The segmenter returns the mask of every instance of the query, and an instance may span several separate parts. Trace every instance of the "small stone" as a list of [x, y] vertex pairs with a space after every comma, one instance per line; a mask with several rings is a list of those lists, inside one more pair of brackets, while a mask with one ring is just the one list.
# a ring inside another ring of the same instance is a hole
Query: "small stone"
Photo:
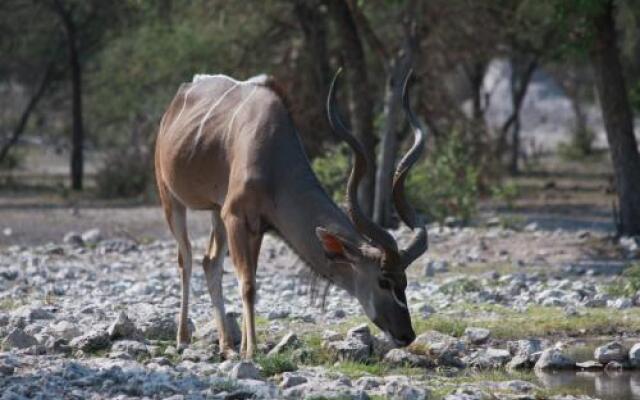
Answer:
[[132, 338], [138, 335], [137, 329], [134, 323], [129, 318], [125, 312], [120, 312], [117, 318], [109, 327], [107, 331], [111, 340], [119, 339]]
[[178, 355], [178, 351], [175, 346], [170, 345], [166, 347], [164, 353], [165, 356], [174, 357]]
[[68, 340], [71, 340], [76, 337], [80, 335], [80, 330], [72, 323], [68, 321], [60, 321], [50, 326], [51, 332], [54, 336]]
[[282, 388], [285, 389], [300, 385], [305, 383], [309, 380], [306, 377], [295, 374], [293, 374], [290, 372], [284, 372], [283, 375], [283, 379], [281, 385]]
[[397, 347], [393, 341], [388, 337], [384, 334], [373, 337], [372, 346], [372, 352], [374, 356], [378, 358], [382, 358], [391, 350]]
[[423, 389], [412, 386], [407, 382], [403, 380], [399, 380], [394, 379], [385, 385], [384, 389], [384, 393], [389, 399], [400, 400], [427, 400], [429, 392]]
[[543, 351], [535, 365], [535, 369], [539, 370], [558, 369], [568, 369], [575, 368], [576, 364], [574, 360], [567, 356], [563, 354], [560, 349], [554, 348], [550, 348]]
[[24, 349], [38, 344], [37, 340], [32, 336], [26, 333], [20, 328], [15, 328], [9, 332], [2, 342], [2, 349], [6, 351], [12, 349]]
[[290, 332], [285, 335], [275, 347], [269, 351], [268, 355], [271, 356], [283, 353], [284, 351], [293, 349], [299, 346], [300, 343], [296, 334], [292, 332]]
[[635, 343], [631, 348], [628, 355], [629, 361], [631, 365], [631, 366], [636, 367], [634, 368], [640, 367], [640, 343]]
[[113, 352], [120, 352], [125, 353], [133, 357], [143, 356], [149, 354], [147, 347], [144, 343], [132, 340], [120, 340], [113, 343], [111, 350]]
[[464, 351], [466, 347], [464, 342], [453, 337], [436, 331], [426, 331], [419, 335], [415, 340], [410, 347], [417, 350], [424, 349], [428, 349], [429, 355], [435, 357], [438, 365], [445, 366], [450, 366], [458, 368], [462, 368], [466, 365], [460, 360], [460, 356]]
[[63, 243], [78, 247], [82, 247], [84, 244], [82, 237], [77, 233], [75, 232], [68, 232], [63, 238]]
[[0, 362], [0, 376], [6, 376], [13, 375], [14, 371], [15, 371], [15, 367], [11, 365], [7, 364], [3, 362]]
[[482, 350], [468, 363], [473, 367], [483, 369], [495, 368], [499, 368], [505, 365], [511, 358], [509, 351], [504, 349], [490, 348]]
[[483, 344], [487, 342], [491, 334], [490, 330], [483, 328], [467, 327], [464, 332], [465, 336], [467, 337], [468, 341], [475, 345], [479, 345]]
[[280, 310], [273, 310], [268, 313], [267, 318], [269, 320], [284, 319], [288, 317], [290, 313], [289, 310], [282, 309]]
[[95, 228], [97, 229], [94, 229], [88, 230], [83, 233], [81, 237], [83, 241], [86, 245], [93, 246], [97, 245], [103, 238], [100, 229]]
[[612, 361], [621, 362], [625, 361], [628, 356], [628, 351], [623, 344], [617, 341], [612, 341], [596, 348], [594, 352], [594, 358], [599, 362], [603, 364], [607, 364]]
[[197, 362], [201, 361], [202, 359], [200, 352], [196, 351], [195, 349], [187, 348], [182, 351], [182, 352], [181, 356], [182, 360]]
[[574, 305], [569, 304], [564, 307], [563, 306], [563, 311], [566, 317], [572, 317], [580, 315], [578, 310], [577, 309]]
[[367, 345], [371, 345], [372, 341], [372, 336], [368, 324], [362, 324], [349, 330], [346, 335], [347, 339], [353, 339], [358, 340]]
[[242, 361], [234, 365], [229, 374], [229, 377], [233, 379], [261, 379], [261, 375], [260, 371], [253, 362], [247, 361]]
[[337, 319], [341, 319], [346, 317], [346, 312], [342, 309], [337, 309], [333, 311], [333, 317]]
[[613, 308], [620, 310], [631, 308], [633, 306], [633, 302], [632, 299], [628, 298], [617, 298], [609, 303], [608, 305]]
[[601, 370], [605, 367], [603, 364], [599, 362], [594, 360], [589, 360], [591, 361], [579, 362], [581, 363], [576, 363], [576, 367], [579, 369], [588, 371]]
[[81, 350], [86, 353], [94, 352], [105, 349], [109, 347], [111, 343], [108, 332], [103, 330], [96, 330], [84, 335], [75, 338], [70, 342], [70, 346], [76, 349]]
[[432, 315], [436, 313], [436, 309], [430, 305], [425, 303], [426, 304], [423, 304], [419, 305], [417, 309], [421, 316], [425, 319], [429, 318]]
[[395, 349], [391, 349], [384, 357], [384, 362], [393, 366], [400, 367], [408, 366], [413, 367], [428, 368], [432, 368], [436, 365], [433, 361], [426, 357], [413, 354], [403, 349], [397, 348]]
[[362, 341], [351, 338], [346, 340], [333, 341], [324, 343], [325, 348], [335, 355], [336, 358], [340, 361], [367, 361], [371, 354], [371, 346], [363, 343]]
[[323, 331], [322, 336], [323, 341], [327, 341], [328, 342], [340, 340], [342, 339], [342, 335], [339, 333], [335, 331], [330, 330], [327, 330]]

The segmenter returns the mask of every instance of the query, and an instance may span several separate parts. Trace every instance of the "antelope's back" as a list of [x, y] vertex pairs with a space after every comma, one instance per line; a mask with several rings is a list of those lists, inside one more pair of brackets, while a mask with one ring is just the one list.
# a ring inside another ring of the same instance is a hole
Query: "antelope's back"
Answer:
[[271, 78], [261, 75], [242, 82], [222, 75], [195, 75], [193, 82], [182, 84], [162, 118], [156, 144], [156, 160], [157, 176], [182, 203], [191, 208], [210, 208], [215, 205], [222, 205], [227, 193], [230, 180], [256, 180], [268, 182], [276, 173], [273, 169], [282, 165], [283, 151], [288, 154], [302, 151], [291, 147], [293, 142], [300, 144], [282, 99], [275, 90]]

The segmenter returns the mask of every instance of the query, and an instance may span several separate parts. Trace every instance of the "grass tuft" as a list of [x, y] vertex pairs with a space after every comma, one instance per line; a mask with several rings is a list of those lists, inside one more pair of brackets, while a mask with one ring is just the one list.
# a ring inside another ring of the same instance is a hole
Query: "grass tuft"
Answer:
[[293, 361], [291, 352], [285, 352], [285, 353], [269, 356], [260, 356], [256, 358], [256, 362], [259, 364], [262, 369], [262, 374], [267, 377], [273, 376], [285, 372], [289, 372], [297, 370], [297, 364]]

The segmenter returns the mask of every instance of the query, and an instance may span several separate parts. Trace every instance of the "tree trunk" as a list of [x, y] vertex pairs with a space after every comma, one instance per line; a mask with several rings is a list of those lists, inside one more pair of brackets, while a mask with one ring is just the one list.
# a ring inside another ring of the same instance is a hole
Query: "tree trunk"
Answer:
[[367, 159], [368, 167], [367, 174], [362, 181], [358, 192], [359, 202], [366, 215], [372, 216], [375, 179], [375, 138], [373, 132], [373, 102], [370, 90], [367, 69], [363, 47], [352, 15], [347, 3], [343, 0], [328, 0], [329, 11], [334, 22], [342, 45], [342, 51], [350, 92], [350, 119], [353, 132], [363, 146]]
[[392, 210], [391, 203], [391, 194], [393, 174], [397, 148], [397, 129], [401, 98], [402, 94], [402, 85], [403, 75], [407, 73], [404, 64], [397, 60], [392, 68], [385, 87], [384, 106], [384, 114], [385, 118], [383, 128], [381, 135], [382, 139], [376, 178], [374, 209], [374, 221], [381, 225], [386, 227], [391, 225]]
[[326, 116], [325, 103], [331, 78], [327, 42], [327, 12], [323, 10], [324, 0], [296, 0], [294, 4], [294, 12], [303, 33], [303, 39], [302, 54], [296, 61], [297, 76], [311, 83], [306, 91], [295, 94], [303, 99], [302, 104], [312, 104], [312, 107], [299, 107], [295, 109], [296, 121], [301, 128], [307, 127], [313, 129], [304, 129], [303, 131], [313, 132], [317, 134], [303, 134], [302, 138], [305, 149], [311, 158], [321, 154], [326, 137], [316, 132], [326, 132], [330, 129]]
[[73, 129], [72, 133], [71, 168], [71, 174], [72, 188], [75, 190], [82, 190], [83, 186], [83, 147], [84, 137], [82, 111], [82, 74], [77, 46], [76, 30], [72, 28], [68, 35], [68, 40], [69, 62], [71, 70], [72, 98], [72, 113]]
[[510, 171], [513, 176], [519, 173], [520, 137], [521, 126], [520, 115], [521, 106], [526, 96], [527, 89], [536, 67], [536, 61], [534, 60], [527, 64], [521, 57], [515, 56], [511, 63], [512, 70], [511, 73], [511, 94], [513, 111], [515, 116], [511, 129], [511, 148]]
[[500, 130], [498, 139], [496, 155], [502, 162], [507, 146], [507, 138], [510, 131], [517, 127], [517, 131], [518, 138], [517, 143], [511, 143], [518, 146], [512, 149], [517, 159], [519, 148], [519, 121], [521, 108], [524, 101], [529, 84], [538, 64], [537, 59], [533, 59], [527, 63], [525, 68], [516, 67], [517, 62], [512, 62], [512, 72], [511, 85], [512, 105], [513, 109], [511, 114], [503, 124]]
[[38, 103], [46, 91], [50, 83], [55, 63], [52, 59], [46, 67], [42, 77], [36, 90], [30, 98], [21, 115], [18, 123], [14, 129], [10, 138], [3, 145], [0, 149], [0, 163], [4, 160], [13, 146], [17, 143], [25, 128], [29, 119], [36, 107]]
[[640, 235], [640, 157], [634, 132], [632, 116], [617, 46], [617, 38], [613, 13], [614, 9], [613, 2], [609, 0], [604, 11], [593, 20], [597, 35], [590, 51], [591, 58], [594, 68], [597, 87], [603, 115], [607, 137], [614, 169], [619, 204], [620, 234], [629, 235]]
[[82, 111], [82, 74], [78, 44], [78, 36], [76, 28], [76, 24], [70, 10], [67, 9], [61, 0], [53, 0], [52, 3], [54, 11], [59, 17], [65, 32], [67, 48], [67, 53], [71, 76], [72, 106], [71, 112], [72, 122], [72, 140], [70, 164], [71, 185], [73, 190], [82, 190], [83, 186], [83, 147], [84, 137]]

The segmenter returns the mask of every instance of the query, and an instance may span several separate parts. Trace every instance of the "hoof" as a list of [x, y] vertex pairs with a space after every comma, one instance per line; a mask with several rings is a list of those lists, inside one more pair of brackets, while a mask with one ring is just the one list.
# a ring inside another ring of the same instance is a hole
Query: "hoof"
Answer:
[[238, 352], [237, 352], [231, 348], [227, 348], [220, 351], [220, 355], [221, 359], [226, 360], [239, 360], [240, 356]]
[[178, 352], [180, 352], [180, 353], [189, 347], [189, 343], [182, 342], [178, 342], [176, 347]]

